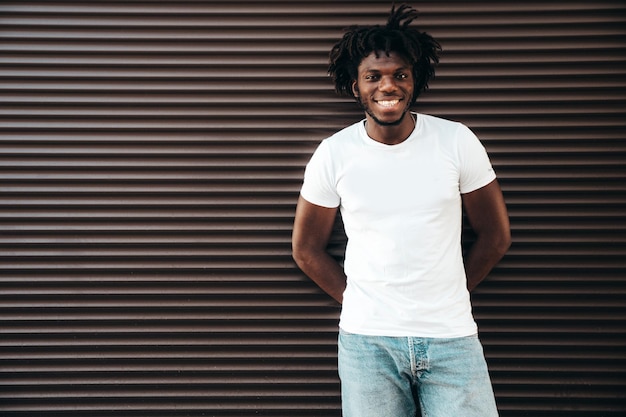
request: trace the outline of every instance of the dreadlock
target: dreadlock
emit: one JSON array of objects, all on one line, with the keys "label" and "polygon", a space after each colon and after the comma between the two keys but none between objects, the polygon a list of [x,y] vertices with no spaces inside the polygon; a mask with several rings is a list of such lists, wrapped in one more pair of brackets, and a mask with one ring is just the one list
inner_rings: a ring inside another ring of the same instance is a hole
[{"label": "dreadlock", "polygon": [[440,45],[428,34],[408,25],[416,19],[418,12],[408,5],[404,4],[397,8],[393,5],[386,26],[377,25],[373,26],[360,26],[354,25],[349,27],[341,40],[335,44],[330,53],[330,62],[328,71],[334,82],[336,92],[341,95],[352,96],[352,82],[357,79],[358,67],[363,59],[372,53],[379,57],[381,52],[389,56],[392,51],[398,54],[413,68],[414,88],[414,94],[411,105],[415,102],[420,93],[427,89],[429,80],[434,77],[435,67],[439,60],[438,53],[441,49]]}]

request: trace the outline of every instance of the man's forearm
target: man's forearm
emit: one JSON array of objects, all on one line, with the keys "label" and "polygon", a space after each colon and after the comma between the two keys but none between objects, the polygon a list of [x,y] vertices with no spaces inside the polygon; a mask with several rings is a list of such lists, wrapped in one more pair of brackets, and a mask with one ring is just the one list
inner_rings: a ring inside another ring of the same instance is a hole
[{"label": "man's forearm", "polygon": [[471,291],[482,281],[505,254],[511,243],[510,226],[506,206],[498,183],[495,179],[489,184],[475,191],[462,195],[464,207],[470,223],[476,234],[477,238],[464,260],[467,279],[467,287]]},{"label": "man's forearm", "polygon": [[300,255],[294,254],[294,258],[297,264],[304,273],[312,280],[324,291],[334,299],[341,304],[343,300],[343,295],[346,285],[346,277],[342,267],[335,259],[326,252],[321,253]]},{"label": "man's forearm", "polygon": [[496,242],[492,239],[484,238],[479,238],[474,242],[467,255],[465,261],[465,269],[467,280],[467,286],[470,291],[474,290],[479,283],[483,281],[493,268],[503,257],[510,245],[509,241]]}]

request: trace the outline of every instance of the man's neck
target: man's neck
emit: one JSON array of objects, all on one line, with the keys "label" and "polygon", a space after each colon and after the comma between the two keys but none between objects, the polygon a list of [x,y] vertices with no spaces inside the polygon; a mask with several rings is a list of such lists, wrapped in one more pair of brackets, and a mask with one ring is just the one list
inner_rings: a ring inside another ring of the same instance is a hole
[{"label": "man's neck", "polygon": [[385,125],[381,124],[372,118],[370,115],[366,114],[366,131],[369,137],[378,142],[388,145],[396,145],[405,141],[412,133],[415,127],[415,120],[413,115],[409,112],[407,112],[400,123],[396,125]]}]

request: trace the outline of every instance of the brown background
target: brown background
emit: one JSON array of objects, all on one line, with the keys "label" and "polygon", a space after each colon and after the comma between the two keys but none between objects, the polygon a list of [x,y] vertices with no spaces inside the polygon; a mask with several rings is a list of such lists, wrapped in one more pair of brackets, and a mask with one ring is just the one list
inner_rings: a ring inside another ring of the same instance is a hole
[{"label": "brown background", "polygon": [[[290,230],[304,166],[319,140],[363,116],[351,101],[335,97],[326,72],[327,52],[349,23],[384,23],[390,1],[282,1],[14,1],[0,4],[0,416],[340,416],[339,384],[336,375],[337,307],[297,270],[290,257]],[[511,217],[514,243],[508,255],[474,295],[475,308],[502,416],[618,416],[626,412],[626,6],[622,1],[424,1],[411,3],[421,11],[421,26],[441,41],[444,51],[438,75],[416,110],[464,122],[482,138],[500,178]],[[332,249],[340,257],[343,239],[337,232]]]}]

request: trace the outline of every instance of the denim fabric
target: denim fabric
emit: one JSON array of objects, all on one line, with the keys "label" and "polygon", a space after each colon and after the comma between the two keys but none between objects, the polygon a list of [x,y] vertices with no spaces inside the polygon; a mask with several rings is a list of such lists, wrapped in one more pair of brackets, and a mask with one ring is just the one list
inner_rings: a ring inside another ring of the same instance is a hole
[{"label": "denim fabric", "polygon": [[476,335],[467,337],[444,339],[434,338],[365,336],[339,331],[339,375],[341,380],[343,417],[412,417],[419,416],[426,417],[497,417],[498,413],[481,343]]}]

